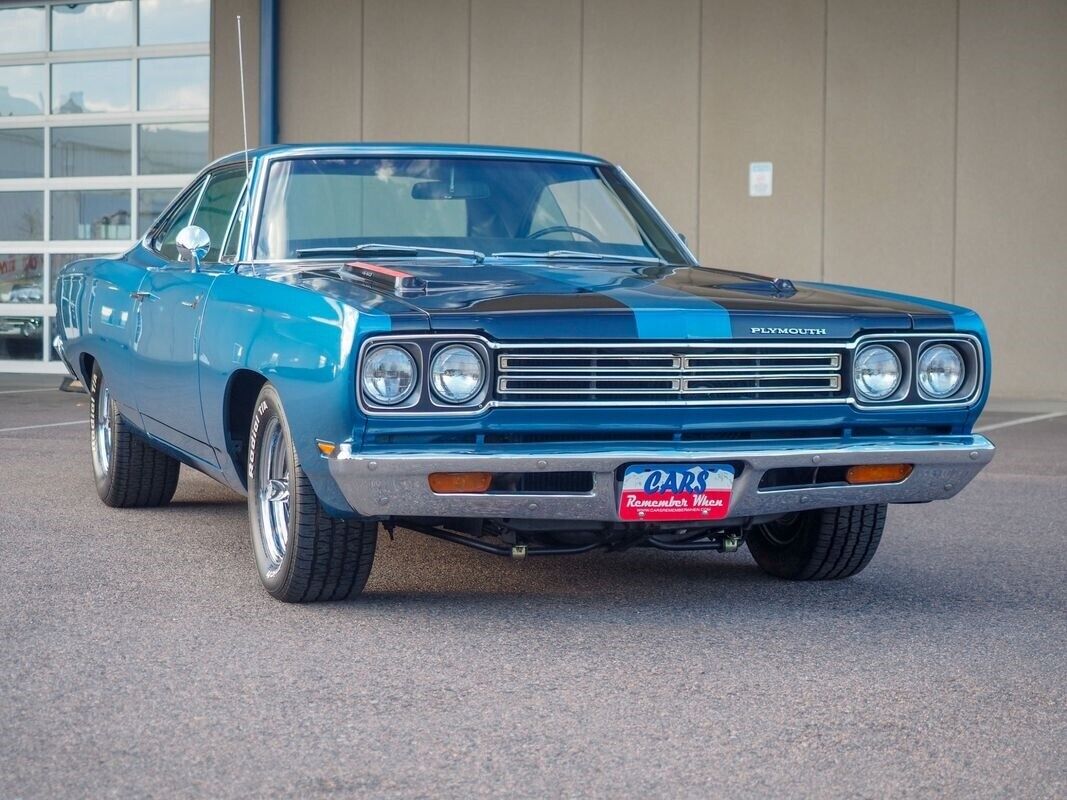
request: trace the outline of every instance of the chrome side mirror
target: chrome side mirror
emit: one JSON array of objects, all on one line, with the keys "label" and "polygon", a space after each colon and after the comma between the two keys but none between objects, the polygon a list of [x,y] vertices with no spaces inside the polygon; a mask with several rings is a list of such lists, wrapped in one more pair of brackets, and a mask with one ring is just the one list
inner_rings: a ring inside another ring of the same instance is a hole
[{"label": "chrome side mirror", "polygon": [[210,248],[210,237],[204,229],[194,225],[184,227],[178,232],[175,242],[179,255],[179,262],[190,262],[192,271],[198,271],[202,260],[207,254]]}]

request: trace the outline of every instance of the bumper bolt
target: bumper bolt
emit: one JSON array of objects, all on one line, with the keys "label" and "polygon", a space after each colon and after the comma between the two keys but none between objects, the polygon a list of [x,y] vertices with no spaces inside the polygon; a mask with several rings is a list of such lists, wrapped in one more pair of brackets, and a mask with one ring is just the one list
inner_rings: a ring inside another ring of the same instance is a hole
[{"label": "bumper bolt", "polygon": [[547,463],[543,460],[536,461],[536,465],[538,469],[544,469],[547,467]]},{"label": "bumper bolt", "polygon": [[370,461],[367,465],[368,470],[372,471],[376,470],[378,465],[376,461]]},{"label": "bumper bolt", "polygon": [[812,458],[812,463],[817,464],[821,462],[821,456],[819,455],[814,455]]},{"label": "bumper bolt", "polygon": [[972,451],[969,455],[970,459],[973,460],[977,460],[978,458],[978,452],[976,451]]}]

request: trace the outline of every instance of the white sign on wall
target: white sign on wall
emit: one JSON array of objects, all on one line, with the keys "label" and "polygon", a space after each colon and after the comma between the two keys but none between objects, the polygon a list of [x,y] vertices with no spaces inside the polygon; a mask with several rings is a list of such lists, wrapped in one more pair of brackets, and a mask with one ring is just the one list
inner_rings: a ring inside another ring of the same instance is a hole
[{"label": "white sign on wall", "polygon": [[751,162],[749,166],[749,193],[750,197],[770,197],[773,193],[773,162]]}]

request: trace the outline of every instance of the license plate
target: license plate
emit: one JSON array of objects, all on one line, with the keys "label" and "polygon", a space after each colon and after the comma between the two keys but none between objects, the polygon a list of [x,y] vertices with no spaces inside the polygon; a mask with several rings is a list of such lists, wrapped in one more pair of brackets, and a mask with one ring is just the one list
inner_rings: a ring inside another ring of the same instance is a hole
[{"label": "license plate", "polygon": [[627,467],[624,473],[620,495],[619,516],[622,521],[653,521],[662,522],[724,519],[728,514],[734,476],[733,466],[720,464],[636,464]]}]

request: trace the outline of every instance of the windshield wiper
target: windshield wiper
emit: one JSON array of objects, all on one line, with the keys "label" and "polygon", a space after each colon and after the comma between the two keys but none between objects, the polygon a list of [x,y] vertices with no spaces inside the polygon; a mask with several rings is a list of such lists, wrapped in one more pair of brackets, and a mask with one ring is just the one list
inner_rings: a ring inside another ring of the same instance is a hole
[{"label": "windshield wiper", "polygon": [[526,258],[546,260],[551,259],[569,260],[584,259],[644,263],[663,265],[665,262],[658,258],[598,253],[584,251],[562,250],[553,250],[545,252],[497,252],[489,254],[489,258]]},{"label": "windshield wiper", "polygon": [[470,258],[480,264],[486,257],[483,253],[473,250],[371,243],[365,243],[360,245],[350,246],[331,246],[307,248],[302,248],[295,251],[297,257],[313,256],[348,255],[364,255],[376,253],[380,253],[393,257],[419,257],[421,253],[427,253]]}]

